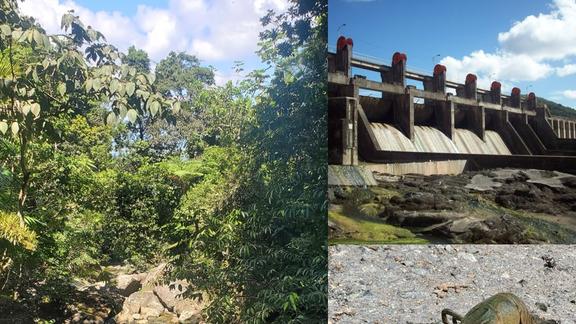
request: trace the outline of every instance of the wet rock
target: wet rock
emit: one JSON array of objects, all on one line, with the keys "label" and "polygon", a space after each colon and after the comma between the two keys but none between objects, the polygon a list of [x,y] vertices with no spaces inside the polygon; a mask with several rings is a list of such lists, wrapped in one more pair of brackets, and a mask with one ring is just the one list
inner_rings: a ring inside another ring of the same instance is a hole
[{"label": "wet rock", "polygon": [[491,177],[486,176],[481,174],[476,174],[478,175],[474,175],[470,181],[470,183],[465,186],[467,188],[478,191],[485,191],[492,190],[495,188],[501,187],[502,183],[497,182]]}]

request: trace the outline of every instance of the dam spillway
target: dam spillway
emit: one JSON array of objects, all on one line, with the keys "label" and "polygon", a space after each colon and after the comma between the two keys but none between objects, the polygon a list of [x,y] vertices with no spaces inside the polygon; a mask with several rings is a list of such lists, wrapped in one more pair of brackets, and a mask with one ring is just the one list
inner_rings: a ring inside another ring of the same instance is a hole
[{"label": "dam spillway", "polygon": [[[539,105],[534,92],[522,97],[519,88],[513,88],[510,95],[501,94],[501,83],[494,81],[489,90],[479,89],[476,84],[477,76],[468,74],[464,83],[458,83],[446,80],[446,67],[436,64],[431,76],[406,70],[407,55],[398,52],[394,54],[390,66],[356,58],[352,54],[353,41],[342,37],[338,41],[336,53],[328,54],[328,111],[329,165],[370,165],[373,169],[396,170],[391,173],[456,173],[467,170],[502,167],[537,168],[576,173],[576,120],[552,115],[545,105]],[[355,72],[367,71],[379,74],[381,78],[374,80],[359,74],[352,74],[352,67]],[[366,96],[362,92],[380,93],[380,97]],[[412,84],[422,82],[422,89]],[[453,88],[455,93],[448,92],[447,88]],[[407,85],[407,79],[412,80],[411,85]]]},{"label": "dam spillway", "polygon": [[454,140],[450,139],[446,135],[436,128],[431,126],[414,126],[414,140],[410,140],[399,130],[392,125],[384,123],[370,123],[370,127],[375,135],[377,147],[381,150],[386,151],[417,152],[440,153],[453,153],[486,154],[511,155],[512,154],[497,131],[485,130],[485,140],[481,139],[470,130],[454,128]]}]

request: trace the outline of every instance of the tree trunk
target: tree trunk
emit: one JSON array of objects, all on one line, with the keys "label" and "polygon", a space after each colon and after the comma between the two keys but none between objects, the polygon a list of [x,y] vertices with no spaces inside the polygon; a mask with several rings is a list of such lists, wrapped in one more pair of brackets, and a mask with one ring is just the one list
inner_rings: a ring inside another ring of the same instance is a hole
[{"label": "tree trunk", "polygon": [[30,172],[28,168],[26,156],[28,147],[28,140],[25,134],[21,134],[20,139],[20,160],[19,162],[22,174],[22,177],[18,199],[18,210],[17,214],[20,220],[21,225],[24,225],[24,209],[27,196],[30,179]]}]

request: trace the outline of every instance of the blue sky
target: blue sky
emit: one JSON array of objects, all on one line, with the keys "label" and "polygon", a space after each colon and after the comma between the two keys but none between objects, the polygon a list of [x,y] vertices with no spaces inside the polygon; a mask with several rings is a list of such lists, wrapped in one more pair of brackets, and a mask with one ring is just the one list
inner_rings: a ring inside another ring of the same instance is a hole
[{"label": "blue sky", "polygon": [[259,33],[262,29],[259,19],[270,9],[280,12],[286,9],[288,0],[129,0],[113,1],[91,0],[26,0],[19,5],[23,13],[32,16],[50,33],[59,33],[61,16],[72,8],[83,22],[102,32],[108,41],[124,51],[131,45],[146,51],[153,62],[158,62],[171,51],[183,51],[195,55],[200,58],[204,65],[212,65],[217,69],[216,82],[221,84],[229,80],[238,80],[241,76],[233,72],[234,61],[244,61],[246,71],[262,66],[256,54]]},{"label": "blue sky", "polygon": [[538,95],[576,108],[576,0],[522,1],[517,0],[505,1],[486,0],[481,2],[448,0],[431,1],[419,0],[406,1],[378,0],[329,0],[329,46],[333,48],[339,35],[354,38],[354,52],[382,59],[388,65],[394,51],[407,53],[409,69],[431,73],[435,62],[447,65],[448,79],[463,82],[466,73],[477,73],[481,87],[488,87],[493,78],[501,81],[507,92],[514,86],[520,87],[523,93],[533,91]]}]

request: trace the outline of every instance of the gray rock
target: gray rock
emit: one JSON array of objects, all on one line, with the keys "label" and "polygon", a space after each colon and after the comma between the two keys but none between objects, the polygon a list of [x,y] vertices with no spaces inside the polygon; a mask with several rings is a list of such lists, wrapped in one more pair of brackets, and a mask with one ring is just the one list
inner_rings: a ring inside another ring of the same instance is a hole
[{"label": "gray rock", "polygon": [[[406,245],[390,245],[371,250],[361,246],[336,245],[329,248],[329,323],[441,323],[440,313],[443,308],[451,308],[460,313],[465,313],[481,301],[499,292],[510,292],[520,297],[533,314],[547,320],[555,320],[573,324],[576,294],[572,288],[576,286],[576,249],[569,249],[561,245],[459,245],[455,246],[435,245],[430,246]],[[555,259],[558,265],[552,270],[544,265],[542,254]],[[363,256],[365,262],[360,262],[359,254]],[[407,267],[401,263],[412,265]]]},{"label": "gray rock", "polygon": [[159,299],[165,306],[168,310],[172,311],[177,301],[183,299],[180,295],[184,293],[188,289],[189,283],[185,280],[178,280],[169,283],[169,284],[154,286],[153,290]]},{"label": "gray rock", "polygon": [[116,283],[115,287],[119,290],[120,294],[127,297],[139,290],[142,286],[141,282],[146,275],[145,272],[141,274],[133,274],[129,275],[125,274],[118,275],[116,278]]},{"label": "gray rock", "polygon": [[160,282],[161,279],[165,269],[167,265],[167,263],[162,263],[157,266],[151,269],[147,272],[145,277],[141,280],[142,287],[152,288],[153,287]]},{"label": "gray rock", "polygon": [[146,319],[150,317],[158,317],[166,310],[155,294],[151,291],[139,291],[130,295],[124,302],[121,313],[116,316],[115,320],[120,323],[128,322],[132,319]]}]

